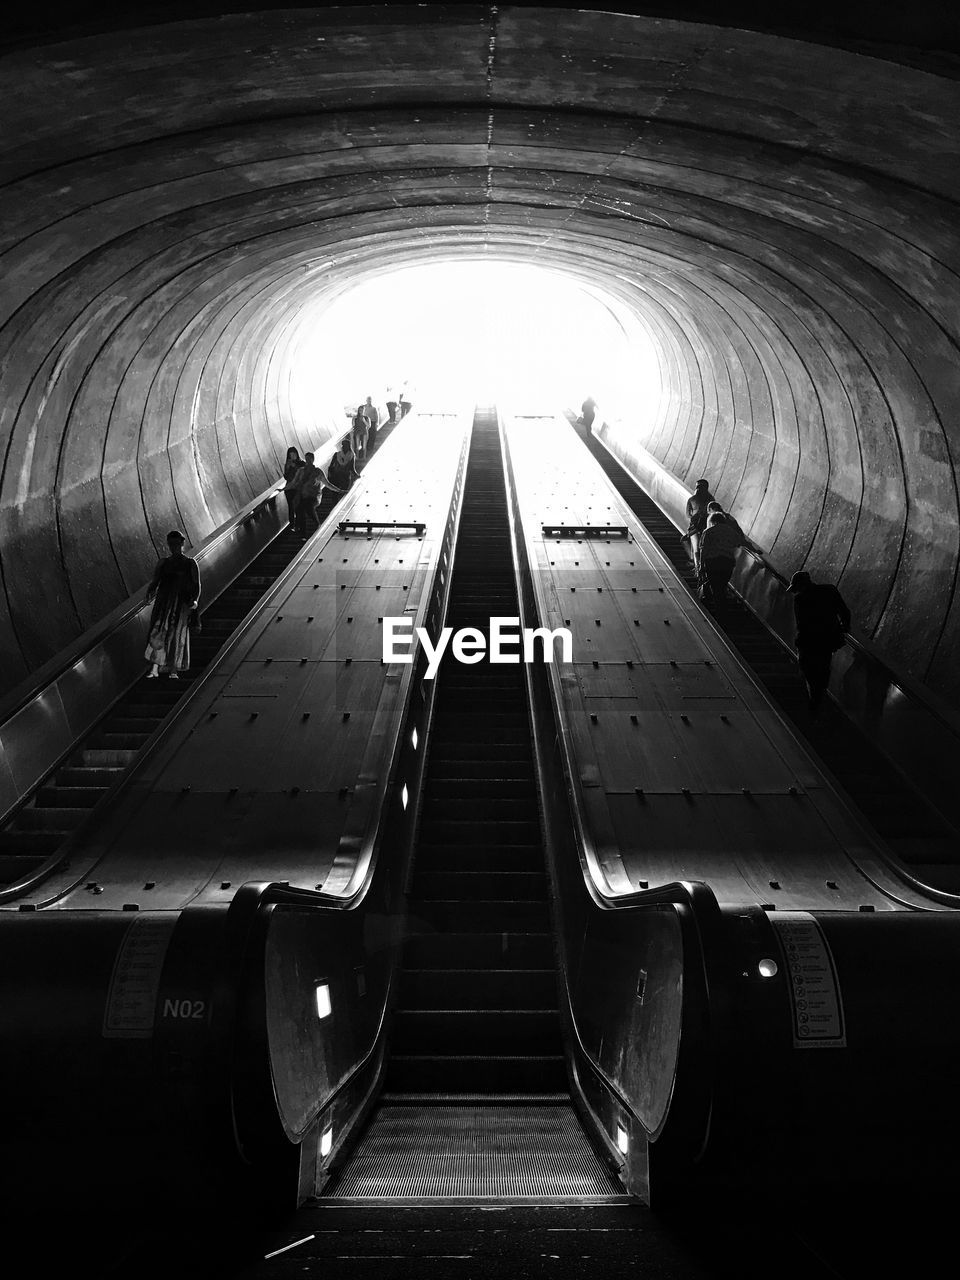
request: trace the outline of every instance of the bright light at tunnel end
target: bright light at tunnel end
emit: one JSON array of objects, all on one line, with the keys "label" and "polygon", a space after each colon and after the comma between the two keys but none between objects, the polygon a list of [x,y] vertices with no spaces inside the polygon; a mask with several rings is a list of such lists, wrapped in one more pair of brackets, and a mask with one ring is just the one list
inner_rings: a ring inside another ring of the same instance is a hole
[{"label": "bright light at tunnel end", "polygon": [[290,385],[296,412],[308,417],[336,368],[342,402],[355,404],[357,390],[375,391],[372,381],[415,387],[419,404],[498,403],[517,411],[542,409],[544,405],[578,405],[590,394],[610,417],[629,415],[632,406],[655,403],[661,394],[659,364],[645,327],[630,320],[630,309],[600,286],[584,264],[571,263],[570,269],[496,257],[456,257],[440,240],[437,245],[438,260],[417,265],[373,269],[333,297],[325,293],[325,262],[317,264],[316,301],[304,308],[298,359]]}]

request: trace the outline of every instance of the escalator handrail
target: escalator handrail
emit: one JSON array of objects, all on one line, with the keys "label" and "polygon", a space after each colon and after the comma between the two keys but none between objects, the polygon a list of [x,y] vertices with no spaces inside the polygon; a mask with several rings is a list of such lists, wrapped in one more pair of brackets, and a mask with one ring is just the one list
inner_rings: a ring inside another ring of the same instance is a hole
[{"label": "escalator handrail", "polygon": [[[728,1013],[732,1003],[732,975],[721,936],[722,917],[718,901],[711,887],[702,881],[681,881],[616,895],[602,892],[603,875],[587,829],[579,782],[569,754],[569,737],[556,664],[549,664],[547,677],[551,693],[551,703],[556,720],[572,833],[583,874],[584,887],[595,908],[602,911],[647,909],[668,906],[681,908],[691,919],[697,940],[698,966],[708,1013],[709,1060],[699,1064],[700,1090],[709,1098],[730,1033]],[[538,617],[530,618],[522,583],[529,583],[537,603],[540,597],[527,553],[507,433],[500,427],[505,466],[513,564],[518,583],[518,603],[521,627],[539,623]],[[571,1027],[583,1059],[643,1128],[643,1122],[634,1107],[586,1049],[577,1026],[563,947],[560,948],[561,972]],[[538,772],[541,766],[542,739],[534,724],[534,741]],[[533,709],[532,667],[525,666],[528,695]]]}]

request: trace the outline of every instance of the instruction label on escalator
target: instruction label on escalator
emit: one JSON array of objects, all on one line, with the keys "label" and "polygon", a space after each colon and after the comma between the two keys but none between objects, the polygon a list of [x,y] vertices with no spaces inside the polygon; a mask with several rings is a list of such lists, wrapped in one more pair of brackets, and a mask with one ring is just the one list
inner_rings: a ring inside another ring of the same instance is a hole
[{"label": "instruction label on escalator", "polygon": [[171,912],[159,918],[142,918],[132,921],[124,936],[116,957],[105,1008],[102,1035],[107,1038],[149,1038],[153,1033],[156,1005],[163,965],[170,939],[179,917],[179,913]]},{"label": "instruction label on escalator", "polygon": [[784,958],[793,1018],[793,1043],[795,1048],[846,1048],[845,1027],[840,990],[833,958],[827,940],[814,916],[805,912],[785,912],[769,916]]}]

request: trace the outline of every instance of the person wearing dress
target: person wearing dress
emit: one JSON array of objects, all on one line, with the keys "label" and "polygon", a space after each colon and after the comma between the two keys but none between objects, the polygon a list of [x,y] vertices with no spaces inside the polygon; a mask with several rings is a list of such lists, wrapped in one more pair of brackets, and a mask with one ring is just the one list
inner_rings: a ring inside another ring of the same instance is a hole
[{"label": "person wearing dress", "polygon": [[147,678],[157,678],[161,673],[177,680],[179,672],[188,670],[190,665],[189,631],[191,619],[198,607],[200,592],[199,570],[195,560],[183,554],[184,534],[172,530],[167,536],[169,555],[159,562],[147,591],[147,601],[153,600],[145,657],[150,665]]},{"label": "person wearing dress", "polygon": [[365,457],[366,447],[369,430],[369,421],[364,412],[364,406],[360,405],[353,419],[352,430],[352,445],[354,456],[358,461]]}]

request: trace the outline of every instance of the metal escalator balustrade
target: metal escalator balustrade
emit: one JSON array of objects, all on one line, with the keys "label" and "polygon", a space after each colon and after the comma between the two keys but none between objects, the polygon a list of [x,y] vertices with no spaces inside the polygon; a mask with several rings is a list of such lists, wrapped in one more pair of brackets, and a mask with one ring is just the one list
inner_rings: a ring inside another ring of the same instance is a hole
[{"label": "metal escalator balustrade", "polygon": [[[525,684],[520,665],[493,664],[487,658],[468,666],[447,658],[441,666],[428,754],[403,957],[383,1102],[355,1153],[324,1199],[561,1200],[612,1200],[623,1192],[593,1150],[570,1105],[557,1000],[557,979]],[[490,617],[517,615],[518,602],[496,411],[478,410],[474,421],[446,622],[452,628],[474,627],[489,638]]]}]

